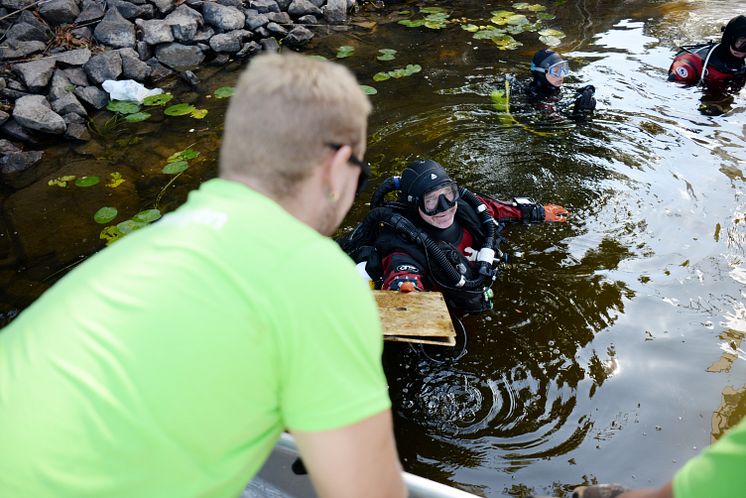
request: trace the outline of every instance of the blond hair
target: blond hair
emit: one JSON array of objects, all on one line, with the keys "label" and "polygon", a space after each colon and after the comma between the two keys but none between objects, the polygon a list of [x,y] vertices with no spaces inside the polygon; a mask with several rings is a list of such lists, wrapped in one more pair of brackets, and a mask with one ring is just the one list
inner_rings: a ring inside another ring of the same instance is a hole
[{"label": "blond hair", "polygon": [[240,78],[227,112],[219,169],[222,177],[254,178],[278,198],[290,196],[299,182],[308,177],[326,153],[332,153],[329,144],[350,145],[354,153],[360,155],[365,146],[367,119],[372,107],[351,72],[341,65],[295,54],[283,55],[272,54],[255,57]]}]

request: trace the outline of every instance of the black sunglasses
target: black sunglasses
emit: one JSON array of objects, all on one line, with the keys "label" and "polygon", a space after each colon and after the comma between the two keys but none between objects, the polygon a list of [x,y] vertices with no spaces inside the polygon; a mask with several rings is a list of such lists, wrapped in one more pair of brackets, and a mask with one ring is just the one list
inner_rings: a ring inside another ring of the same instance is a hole
[{"label": "black sunglasses", "polygon": [[[371,175],[371,171],[369,163],[363,161],[353,154],[352,154],[348,160],[351,163],[357,166],[362,170],[358,180],[358,184],[356,190],[356,195],[361,193],[364,189]],[[336,151],[345,146],[340,144],[326,143],[326,146]]]}]

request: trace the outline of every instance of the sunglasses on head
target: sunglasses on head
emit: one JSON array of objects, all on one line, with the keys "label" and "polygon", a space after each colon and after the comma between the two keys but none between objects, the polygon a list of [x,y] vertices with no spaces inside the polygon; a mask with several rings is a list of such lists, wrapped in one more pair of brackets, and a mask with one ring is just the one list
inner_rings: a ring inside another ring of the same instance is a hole
[{"label": "sunglasses on head", "polygon": [[[371,174],[370,164],[357,157],[357,156],[353,154],[349,157],[348,161],[361,169],[356,190],[356,195],[361,193],[364,189]],[[344,145],[340,144],[326,143],[326,146],[336,151],[342,148]]]}]

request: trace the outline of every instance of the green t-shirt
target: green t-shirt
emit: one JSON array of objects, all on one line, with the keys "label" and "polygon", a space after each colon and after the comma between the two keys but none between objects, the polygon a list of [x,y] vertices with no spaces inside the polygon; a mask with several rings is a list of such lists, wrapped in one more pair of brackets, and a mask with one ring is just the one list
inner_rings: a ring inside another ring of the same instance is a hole
[{"label": "green t-shirt", "polygon": [[91,258],[60,281],[0,333],[0,497],[236,497],[262,464],[282,430],[321,431],[346,426],[390,408],[386,382],[381,366],[382,336],[374,300],[352,263],[334,242],[301,223],[269,199],[240,184],[219,179],[210,181],[191,194],[187,203],[152,226],[130,235]]},{"label": "green t-shirt", "polygon": [[677,472],[673,480],[673,493],[675,498],[732,498],[742,496],[746,493],[746,417],[741,422],[730,430],[716,442],[707,448],[700,454],[687,462],[685,466]]}]

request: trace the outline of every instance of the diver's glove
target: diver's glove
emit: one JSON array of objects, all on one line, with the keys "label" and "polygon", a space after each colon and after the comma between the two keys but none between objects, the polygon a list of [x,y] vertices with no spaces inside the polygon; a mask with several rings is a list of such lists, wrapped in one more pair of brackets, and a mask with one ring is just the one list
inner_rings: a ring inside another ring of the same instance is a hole
[{"label": "diver's glove", "polygon": [[576,91],[576,96],[573,111],[573,117],[579,117],[584,116],[594,111],[596,106],[596,101],[594,97],[595,93],[595,87],[592,85],[588,85],[581,88]]},{"label": "diver's glove", "polygon": [[570,213],[563,207],[558,205],[551,204],[544,205],[545,216],[544,221],[549,222],[567,222],[567,217]]},{"label": "diver's glove", "polygon": [[572,498],[614,498],[629,490],[618,484],[600,484],[602,485],[583,486],[576,488],[573,492]]},{"label": "diver's glove", "polygon": [[521,218],[524,223],[540,223],[545,221],[545,211],[544,206],[527,197],[514,197],[512,201],[514,206],[518,207],[520,209],[522,217]]},{"label": "diver's glove", "polygon": [[389,286],[389,290],[394,290],[406,293],[414,291],[423,291],[424,289],[418,278],[404,276],[394,277]]}]

